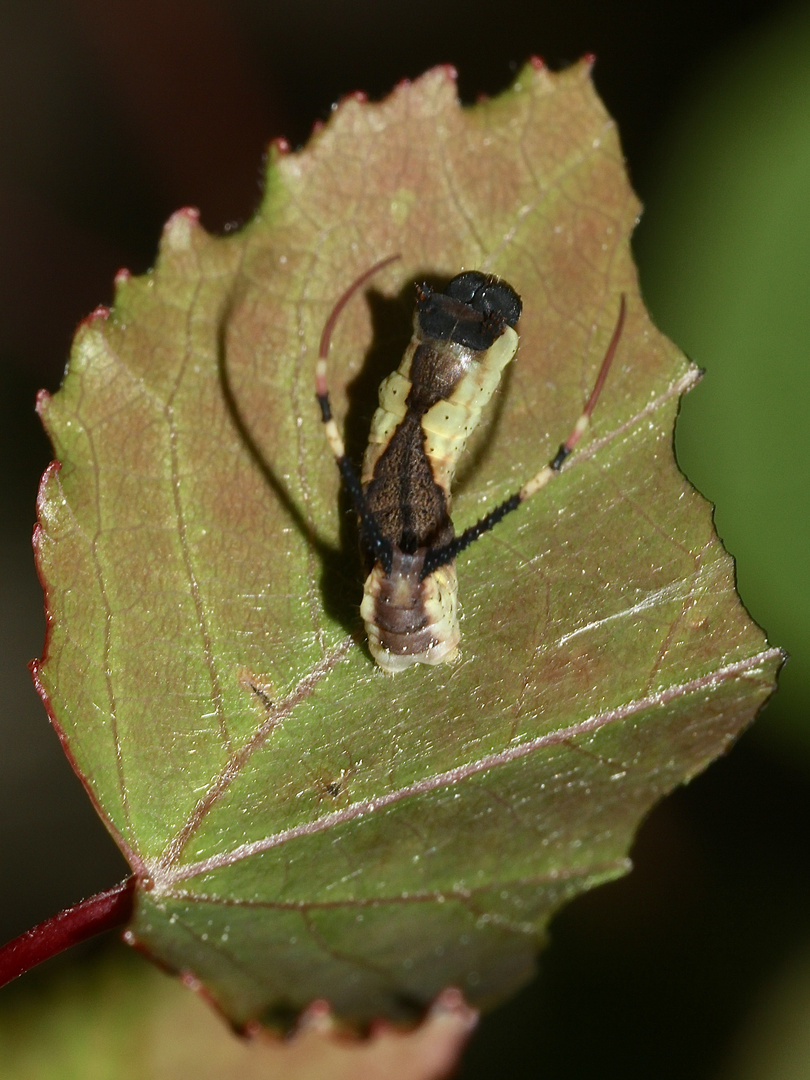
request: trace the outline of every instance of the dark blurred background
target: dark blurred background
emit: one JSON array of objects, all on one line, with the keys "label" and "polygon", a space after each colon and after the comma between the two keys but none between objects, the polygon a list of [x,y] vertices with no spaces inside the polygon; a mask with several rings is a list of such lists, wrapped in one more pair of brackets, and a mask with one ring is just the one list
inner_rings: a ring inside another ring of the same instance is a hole
[{"label": "dark blurred background", "polygon": [[568,0],[502,0],[493,7],[454,0],[294,0],[0,0],[0,388],[2,619],[0,630],[0,941],[124,876],[126,868],[74,778],[32,688],[26,664],[43,645],[42,603],[29,548],[36,488],[50,452],[32,409],[38,387],[58,388],[74,327],[97,304],[110,302],[116,269],[148,270],[164,220],[180,205],[197,205],[209,231],[245,223],[260,200],[263,149],[277,135],[298,147],[339,97],[361,88],[374,99],[438,62],[456,66],[463,101],[502,90],[532,52],[555,69],[593,51],[596,85],[619,124],[633,184],[647,208],[636,238],[642,285],[655,320],[709,372],[685,405],[678,430],[678,459],[695,484],[718,503],[717,526],[738,562],[740,588],[753,615],[792,656],[778,700],[729,756],[656,809],[639,834],[632,876],[577,900],[558,919],[536,983],[481,1023],[461,1075],[560,1078],[810,1077],[810,959],[810,726],[808,722],[810,443],[808,428],[810,303],[810,7],[763,0]]}]

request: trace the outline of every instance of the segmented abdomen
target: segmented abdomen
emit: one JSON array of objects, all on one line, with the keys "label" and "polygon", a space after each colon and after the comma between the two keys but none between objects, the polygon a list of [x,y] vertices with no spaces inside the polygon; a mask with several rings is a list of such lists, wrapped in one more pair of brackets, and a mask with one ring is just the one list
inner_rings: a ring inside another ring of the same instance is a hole
[{"label": "segmented abdomen", "polygon": [[388,576],[378,562],[366,579],[360,612],[365,624],[370,652],[379,666],[389,674],[394,674],[415,663],[436,664],[452,660],[457,654],[460,635],[457,608],[457,579],[454,564],[443,566],[422,580],[420,576],[425,552],[412,556],[397,551],[393,572]]}]

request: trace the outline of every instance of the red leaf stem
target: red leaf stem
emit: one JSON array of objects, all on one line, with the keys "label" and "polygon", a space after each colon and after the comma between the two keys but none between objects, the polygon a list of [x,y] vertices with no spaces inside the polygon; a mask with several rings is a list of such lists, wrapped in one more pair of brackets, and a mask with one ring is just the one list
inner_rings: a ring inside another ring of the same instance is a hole
[{"label": "red leaf stem", "polygon": [[0,947],[0,987],[44,961],[72,946],[102,932],[126,924],[132,913],[136,879],[132,876],[114,887],[96,894],[52,916]]}]

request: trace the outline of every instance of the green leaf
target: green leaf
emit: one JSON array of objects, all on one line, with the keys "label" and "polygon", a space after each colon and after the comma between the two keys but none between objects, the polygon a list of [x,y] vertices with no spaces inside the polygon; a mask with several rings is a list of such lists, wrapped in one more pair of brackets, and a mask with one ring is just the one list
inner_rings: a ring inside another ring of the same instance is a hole
[{"label": "green leaf", "polygon": [[[696,370],[650,324],[640,299],[628,241],[639,208],[626,180],[616,129],[596,97],[584,63],[557,76],[530,65],[499,99],[461,110],[450,73],[439,68],[376,105],[348,99],[301,153],[271,152],[265,200],[257,218],[237,235],[212,239],[186,210],[168,222],[156,270],[144,278],[120,278],[112,313],[98,312],[79,329],[63,389],[41,407],[61,465],[43,479],[37,548],[51,622],[39,682],[77,770],[142,884],[130,937],[169,967],[194,973],[233,1021],[287,1019],[314,998],[328,998],[348,1020],[409,1016],[452,983],[477,1004],[490,1004],[528,979],[549,915],[574,894],[626,871],[633,831],[651,803],[723,751],[769,693],[780,656],[747,617],[734,592],[732,564],[714,535],[709,507],[679,474],[670,448],[679,395],[696,381]],[[333,408],[358,459],[380,378],[394,367],[409,337],[414,280],[445,280],[465,267],[504,275],[524,297],[519,356],[466,458],[453,508],[460,529],[514,490],[553,454],[583,407],[626,293],[627,325],[589,437],[559,479],[461,557],[462,657],[456,664],[385,677],[366,653],[358,618],[361,573],[356,541],[315,406],[313,380],[319,335],[334,301],[360,272],[394,251],[403,258],[380,274],[366,300],[356,296],[337,327],[330,356]]]}]

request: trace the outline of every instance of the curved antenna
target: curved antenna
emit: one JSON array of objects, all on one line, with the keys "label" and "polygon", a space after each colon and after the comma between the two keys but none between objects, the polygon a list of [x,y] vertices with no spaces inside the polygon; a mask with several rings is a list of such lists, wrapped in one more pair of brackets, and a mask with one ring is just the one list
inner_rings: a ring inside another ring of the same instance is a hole
[{"label": "curved antenna", "polygon": [[372,514],[368,510],[360,481],[354,468],[346,455],[345,447],[331,412],[327,380],[327,361],[332,333],[339,318],[349,301],[368,280],[382,269],[400,258],[398,253],[379,261],[357,278],[340,297],[335,304],[324,326],[321,337],[315,375],[315,389],[328,444],[339,468],[343,483],[360,521],[362,538],[369,551],[388,573],[392,564],[392,550],[390,542],[383,537]]},{"label": "curved antenna", "polygon": [[319,352],[319,360],[325,360],[328,355],[331,336],[338,319],[348,303],[359,289],[369,280],[385,267],[401,258],[401,254],[397,253],[379,261],[361,274],[346,290],[336,302],[324,326],[320,341]]}]

